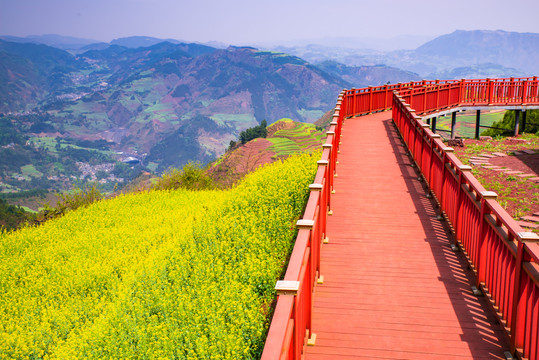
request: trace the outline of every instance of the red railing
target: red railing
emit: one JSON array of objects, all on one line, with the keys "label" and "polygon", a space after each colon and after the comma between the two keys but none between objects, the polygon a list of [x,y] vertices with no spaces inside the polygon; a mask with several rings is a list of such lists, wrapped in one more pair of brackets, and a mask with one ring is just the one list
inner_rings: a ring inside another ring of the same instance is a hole
[{"label": "red railing", "polygon": [[478,284],[488,297],[500,320],[510,335],[514,352],[531,360],[539,360],[539,247],[537,235],[524,232],[496,201],[493,193],[486,191],[472,175],[469,167],[462,164],[444,144],[438,135],[432,133],[418,116],[460,106],[517,106],[539,105],[539,80],[534,78],[470,80],[424,81],[343,91],[339,96],[314,182],[310,187],[310,193],[303,219],[298,222],[298,234],[285,276],[276,286],[278,296],[274,314],[262,356],[262,360],[279,359],[300,359],[304,347],[313,337],[311,325],[312,293],[320,274],[320,247],[326,237],[326,226],[343,118],[392,109],[393,117],[412,156],[444,213],[453,226],[456,238],[465,252],[477,276]]},{"label": "red railing", "polygon": [[399,129],[408,148],[430,189],[437,200],[444,215],[452,223],[456,239],[464,251],[477,277],[477,285],[489,299],[491,305],[510,338],[513,352],[523,359],[539,360],[539,238],[537,234],[525,232],[496,201],[496,194],[486,190],[471,173],[471,168],[462,164],[437,135],[432,133],[410,104],[419,104],[423,113],[434,112],[433,104],[437,101],[441,109],[465,104],[484,105],[539,105],[536,79],[517,79],[513,81],[483,80],[461,82],[459,100],[456,105],[449,104],[455,86],[439,86],[447,91],[445,95],[434,89],[418,92],[414,89],[404,91],[404,95],[394,93],[393,104],[393,119]]},{"label": "red railing", "polygon": [[310,187],[310,192],[303,218],[297,222],[298,232],[296,240],[283,281],[278,282],[277,287],[278,297],[271,325],[261,359],[300,359],[303,348],[308,339],[313,337],[311,329],[312,294],[314,286],[320,275],[320,248],[326,236],[326,225],[327,215],[330,208],[330,196],[333,186],[333,177],[336,161],[337,148],[341,130],[342,120],[340,113],[340,106],[343,99],[341,94],[327,134],[326,142],[323,146],[322,158],[318,162],[318,167],[314,182]]}]

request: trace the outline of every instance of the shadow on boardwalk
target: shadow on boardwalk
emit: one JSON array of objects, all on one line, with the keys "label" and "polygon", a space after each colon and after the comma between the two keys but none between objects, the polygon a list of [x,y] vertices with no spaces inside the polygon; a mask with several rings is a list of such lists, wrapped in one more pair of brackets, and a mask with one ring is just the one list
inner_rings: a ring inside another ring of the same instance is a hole
[{"label": "shadow on boardwalk", "polygon": [[509,349],[505,335],[486,306],[485,299],[475,297],[469,290],[474,278],[462,254],[452,252],[450,246],[450,232],[446,223],[437,220],[435,203],[426,197],[426,191],[407,155],[387,112],[359,118],[346,120],[335,181],[336,194],[332,198],[333,215],[328,220],[328,235],[331,242],[322,247],[321,269],[325,284],[316,286],[313,314],[313,330],[317,335],[316,345],[306,349],[306,359],[348,359],[371,358],[396,359],[504,359],[503,352]]},{"label": "shadow on boardwalk", "polygon": [[[502,356],[504,350],[509,350],[509,343],[496,318],[489,309],[485,298],[474,296],[470,288],[477,281],[472,271],[469,267],[464,255],[460,252],[456,253],[452,251],[450,244],[455,242],[454,237],[447,222],[438,220],[440,209],[434,198],[427,198],[428,188],[425,182],[419,180],[419,171],[416,167],[412,167],[412,158],[406,155],[404,143],[398,136],[398,131],[391,120],[385,120],[384,124],[398,164],[404,176],[405,182],[426,234],[431,235],[424,239],[430,247],[435,261],[440,273],[439,281],[443,284],[462,329],[461,340],[469,344],[469,348],[473,358],[483,358],[487,355],[493,358]],[[485,354],[485,350],[495,347],[502,350],[491,353]]]}]

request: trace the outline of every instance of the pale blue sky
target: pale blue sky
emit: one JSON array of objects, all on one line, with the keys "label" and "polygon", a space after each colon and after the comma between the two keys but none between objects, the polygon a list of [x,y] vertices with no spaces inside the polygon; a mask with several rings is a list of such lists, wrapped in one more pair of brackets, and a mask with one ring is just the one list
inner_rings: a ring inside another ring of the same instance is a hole
[{"label": "pale blue sky", "polygon": [[341,0],[337,1],[323,0],[154,0],[0,0],[0,35],[24,36],[28,35],[55,34],[88,38],[105,41],[132,35],[142,35],[191,41],[217,41],[238,45],[331,37],[388,38],[401,35],[423,35],[434,36],[452,32],[457,29],[469,30],[480,29],[539,33],[539,0],[453,0],[449,1],[427,0]]}]

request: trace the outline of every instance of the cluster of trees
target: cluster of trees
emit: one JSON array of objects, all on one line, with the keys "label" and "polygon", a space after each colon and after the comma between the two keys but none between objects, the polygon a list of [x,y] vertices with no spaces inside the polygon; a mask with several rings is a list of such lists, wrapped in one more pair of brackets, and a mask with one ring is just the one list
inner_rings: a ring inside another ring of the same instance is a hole
[{"label": "cluster of trees", "polygon": [[228,150],[234,149],[239,143],[244,144],[256,138],[267,138],[267,122],[265,119],[261,121],[260,125],[253,127],[247,129],[241,132],[240,133],[238,142],[232,141],[230,142]]},{"label": "cluster of trees", "polygon": [[33,219],[33,215],[18,206],[8,204],[6,201],[0,198],[0,232],[3,229],[9,230],[13,230],[17,228],[22,224]]},{"label": "cluster of trees", "polygon": [[[504,115],[503,119],[493,124],[491,128],[483,132],[482,135],[490,136],[505,135],[512,135],[514,130],[515,124],[515,111],[507,111]],[[526,110],[526,120],[524,125],[523,122],[523,118],[521,114],[520,121],[520,132],[527,133],[533,133],[539,135],[539,110]]]}]

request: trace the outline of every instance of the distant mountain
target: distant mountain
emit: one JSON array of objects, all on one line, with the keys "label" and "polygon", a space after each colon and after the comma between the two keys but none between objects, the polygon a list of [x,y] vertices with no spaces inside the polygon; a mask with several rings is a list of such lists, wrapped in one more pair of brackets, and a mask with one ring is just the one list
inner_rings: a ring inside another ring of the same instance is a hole
[{"label": "distant mountain", "polygon": [[363,37],[344,36],[342,37],[333,37],[317,38],[294,40],[285,41],[278,43],[261,44],[261,48],[269,48],[278,50],[282,47],[289,47],[297,49],[301,48],[318,47],[327,47],[349,49],[369,49],[377,51],[391,51],[401,49],[414,49],[428,41],[432,40],[435,36],[415,35],[409,35],[404,34],[389,38]]},{"label": "distant mountain", "polygon": [[[224,152],[231,140],[235,140],[240,132],[265,120],[270,124],[282,118],[290,118],[296,121],[313,122],[322,117],[332,108],[341,89],[410,81],[422,78],[458,78],[519,76],[539,73],[537,34],[522,34],[499,31],[458,31],[431,41],[416,49],[389,52],[340,48],[316,45],[295,49],[302,57],[274,51],[263,51],[248,47],[215,48],[211,46],[145,37],[120,38],[110,43],[90,43],[69,52],[42,44],[0,40],[0,121],[11,135],[0,137],[0,184],[8,179],[13,188],[28,186],[39,176],[48,182],[58,178],[68,181],[77,174],[77,163],[112,161],[142,162],[144,166],[159,172],[170,166],[180,167],[191,159],[206,163]],[[77,39],[48,38],[50,42],[75,44]],[[127,178],[132,175],[124,167],[114,176]],[[103,170],[93,170],[103,178]],[[313,59],[314,65],[301,57]]]},{"label": "distant mountain", "polygon": [[346,66],[346,65],[331,61],[326,61],[315,65],[323,70],[341,77],[348,82],[355,88],[359,88],[371,86],[378,86],[383,84],[416,81],[421,79],[419,75],[415,73],[383,65],[371,66]]},{"label": "distant mountain", "polygon": [[29,43],[15,43],[0,40],[0,113],[12,111],[29,110],[45,99],[51,93],[60,93],[67,86],[73,84],[69,74],[73,71],[81,70],[80,65],[74,57],[62,50],[44,45]]},{"label": "distant mountain", "polygon": [[523,71],[512,68],[508,68],[498,64],[484,63],[485,64],[480,64],[462,67],[457,67],[450,70],[440,72],[427,76],[427,78],[432,79],[438,78],[439,79],[479,79],[491,77],[503,78],[512,77],[516,77],[527,76]]},{"label": "distant mountain", "polygon": [[458,30],[453,33],[441,36],[417,48],[414,55],[417,57],[426,56],[443,59],[447,61],[461,62],[467,65],[475,65],[485,63],[491,63],[517,69],[529,74],[539,74],[539,34],[533,33],[526,33],[508,32],[500,30],[492,31],[482,30],[468,31]]},{"label": "distant mountain", "polygon": [[450,34],[440,36],[412,50],[383,51],[366,48],[357,49],[353,42],[348,45],[341,42],[337,45],[325,44],[315,44],[295,46],[275,47],[276,50],[293,54],[315,63],[323,62],[328,60],[338,62],[350,66],[370,66],[382,64],[417,73],[423,78],[430,77],[441,78],[451,73],[452,69],[470,67],[480,67],[481,71],[468,71],[470,76],[478,74],[488,77],[494,77],[501,73],[499,67],[484,66],[480,64],[496,64],[506,69],[501,72],[509,76],[532,75],[539,75],[539,34],[481,30],[469,31],[458,30]]},{"label": "distant mountain", "polygon": [[[139,158],[152,169],[161,171],[172,165],[180,167],[190,160],[208,162],[224,151],[230,141],[235,139],[240,131],[266,120],[269,124],[285,116],[300,121],[314,122],[333,106],[336,97],[341,89],[350,85],[337,75],[326,72],[297,57],[245,47],[233,47],[218,49],[198,44],[161,42],[148,47],[100,46],[75,56],[61,50],[41,45],[4,42],[0,44],[0,67],[1,85],[7,89],[1,95],[0,112],[9,113],[9,118],[25,136],[76,139],[88,141],[106,140],[114,143],[111,148]],[[62,143],[56,143],[61,150]]]},{"label": "distant mountain", "polygon": [[98,41],[89,39],[66,36],[51,34],[47,35],[32,35],[24,37],[6,36],[0,36],[0,39],[11,42],[26,43],[42,44],[61,49],[66,50],[77,50],[85,46],[98,42]]},{"label": "distant mountain", "polygon": [[117,45],[129,48],[149,47],[163,42],[167,42],[175,44],[179,44],[182,42],[174,39],[161,39],[152,37],[142,36],[131,36],[127,37],[115,39],[110,42],[111,45]]}]

